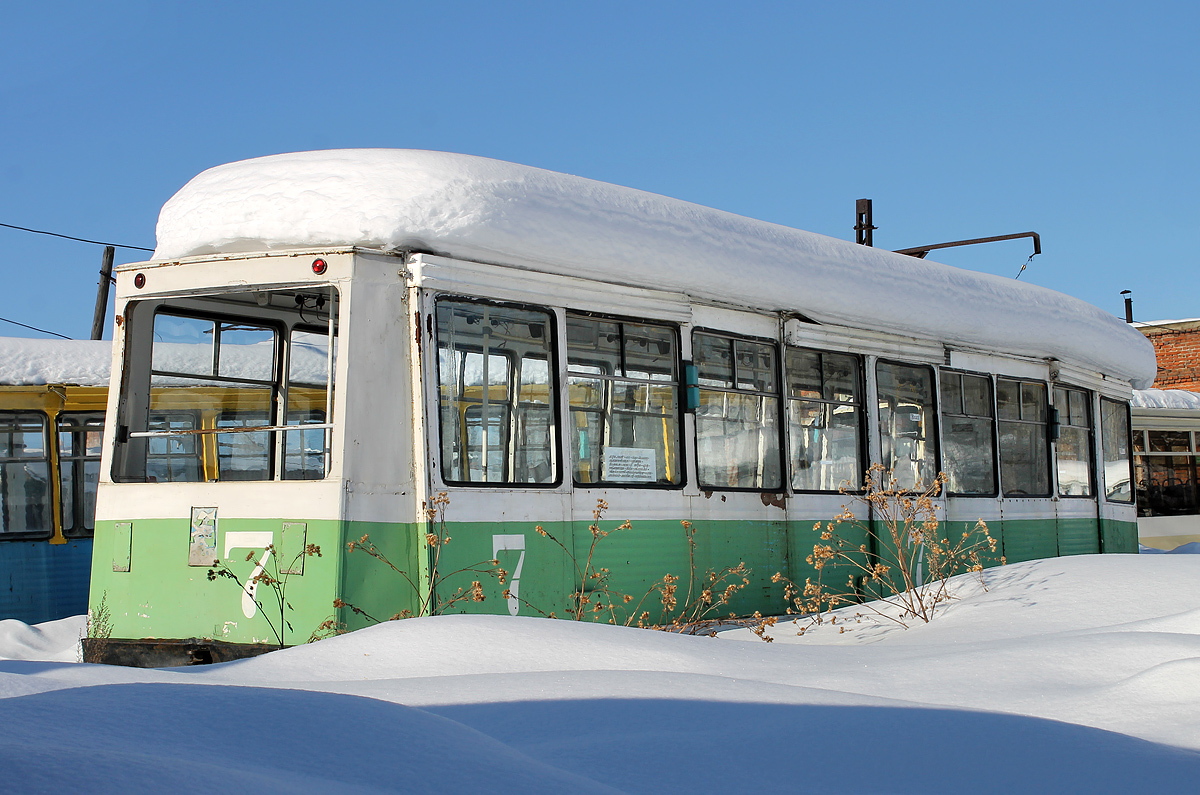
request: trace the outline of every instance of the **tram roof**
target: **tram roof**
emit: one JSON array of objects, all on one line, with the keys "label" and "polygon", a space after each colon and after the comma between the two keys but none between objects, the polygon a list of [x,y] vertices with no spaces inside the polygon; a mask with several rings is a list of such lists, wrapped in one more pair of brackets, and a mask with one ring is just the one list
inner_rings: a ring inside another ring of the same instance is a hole
[{"label": "tram roof", "polygon": [[1115,316],[1081,300],[1025,282],[962,269],[749,218],[663,196],[583,178],[475,156],[415,150],[360,149],[281,154],[218,166],[196,176],[167,202],[159,216],[155,261],[203,255],[336,246],[433,251],[454,257],[531,267],[542,271],[682,293],[689,296],[765,310],[798,312],[818,322],[900,334],[1025,356],[1061,359],[1148,387],[1157,371],[1152,347],[1145,337]]},{"label": "tram roof", "polygon": [[21,386],[53,384],[108,387],[113,344],[109,341],[43,339],[0,337],[0,385]]}]

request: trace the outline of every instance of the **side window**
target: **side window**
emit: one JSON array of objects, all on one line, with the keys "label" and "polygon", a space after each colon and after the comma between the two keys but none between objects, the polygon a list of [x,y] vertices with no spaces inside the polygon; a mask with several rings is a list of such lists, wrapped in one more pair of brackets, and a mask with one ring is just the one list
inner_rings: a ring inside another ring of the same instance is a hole
[{"label": "side window", "polygon": [[453,483],[519,483],[551,485],[557,481],[555,397],[554,316],[547,310],[442,298],[436,303],[439,405],[443,480]]},{"label": "side window", "polygon": [[570,410],[569,436],[575,484],[586,485],[610,483],[676,485],[682,481],[678,447],[678,410],[677,333],[670,327],[598,319],[569,314],[567,320],[568,387]]},{"label": "side window", "polygon": [[892,471],[899,487],[905,489],[922,489],[933,483],[937,473],[937,438],[935,430],[934,373],[931,367],[882,362],[877,363],[877,384],[882,457],[882,466]]},{"label": "side window", "polygon": [[2,412],[0,416],[0,538],[39,535],[49,535],[52,530],[49,464],[46,441],[46,417],[38,413]]},{"label": "side window", "polygon": [[799,491],[836,491],[843,485],[851,489],[860,489],[864,470],[861,455],[861,432],[863,416],[861,365],[857,356],[788,347],[785,353],[785,375],[788,393],[788,414],[792,489]]},{"label": "side window", "polygon": [[69,536],[91,535],[94,529],[94,522],[97,486],[99,477],[104,421],[104,412],[63,412],[57,418],[57,431],[60,477],[60,504],[63,533]]},{"label": "side window", "polygon": [[1149,430],[1137,432],[1138,436],[1146,435],[1143,443],[1139,437],[1135,445],[1139,516],[1162,516],[1187,515],[1200,513],[1197,489],[1197,448],[1193,432],[1184,430]]},{"label": "side window", "polygon": [[947,476],[947,492],[956,495],[992,496],[996,494],[994,428],[994,405],[991,379],[985,376],[943,371],[941,373],[941,401],[943,456],[943,470]]},{"label": "side window", "polygon": [[1056,443],[1056,462],[1058,481],[1058,492],[1060,496],[1095,496],[1092,481],[1092,431],[1090,394],[1086,391],[1062,387],[1054,387],[1054,404],[1058,412],[1059,428],[1059,437]]},{"label": "side window", "polygon": [[1102,451],[1104,462],[1104,488],[1107,501],[1130,503],[1133,499],[1131,484],[1131,455],[1130,444],[1129,411],[1127,404],[1106,398],[1101,398],[1101,417]]},{"label": "side window", "polygon": [[1047,424],[1047,388],[1044,383],[998,378],[996,384],[1001,474],[1001,485],[1005,496],[1050,496]]},{"label": "side window", "polygon": [[777,348],[772,344],[704,332],[693,332],[693,358],[698,373],[699,405],[695,412],[698,478],[701,489],[751,489],[774,490],[782,487],[782,466],[779,439],[780,407],[777,377]]}]

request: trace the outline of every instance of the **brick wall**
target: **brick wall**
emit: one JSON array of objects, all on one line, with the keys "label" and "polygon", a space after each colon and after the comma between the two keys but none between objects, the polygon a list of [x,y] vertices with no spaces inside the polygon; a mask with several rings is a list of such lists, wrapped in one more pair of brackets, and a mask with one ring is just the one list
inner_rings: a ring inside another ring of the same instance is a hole
[{"label": "brick wall", "polygon": [[1187,321],[1158,325],[1143,325],[1139,328],[1153,344],[1157,358],[1158,372],[1153,387],[1160,389],[1181,389],[1200,392],[1200,321]]}]

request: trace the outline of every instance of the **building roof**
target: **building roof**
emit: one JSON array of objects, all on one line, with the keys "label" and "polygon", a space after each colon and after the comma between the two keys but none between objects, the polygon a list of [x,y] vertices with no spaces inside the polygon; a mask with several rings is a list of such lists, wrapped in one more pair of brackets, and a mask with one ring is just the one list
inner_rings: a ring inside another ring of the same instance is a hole
[{"label": "building roof", "polygon": [[646,192],[515,164],[465,155],[409,150],[363,149],[282,154],[218,166],[195,177],[165,204],[160,215],[154,260],[173,260],[207,254],[344,246],[397,250],[411,249],[687,294],[691,297],[772,311],[794,311],[820,322],[936,340],[948,345],[1062,360],[1148,387],[1156,374],[1152,347],[1143,335],[1109,313],[1070,296],[1013,279],[969,271],[761,221]]}]

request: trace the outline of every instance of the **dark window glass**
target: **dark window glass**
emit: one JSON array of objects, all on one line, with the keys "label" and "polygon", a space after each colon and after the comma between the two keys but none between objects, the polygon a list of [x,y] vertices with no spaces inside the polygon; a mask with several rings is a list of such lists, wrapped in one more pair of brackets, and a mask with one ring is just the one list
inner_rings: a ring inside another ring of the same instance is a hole
[{"label": "dark window glass", "polygon": [[937,440],[935,430],[934,372],[930,367],[879,362],[876,368],[882,459],[883,466],[892,472],[900,489],[922,489],[932,484],[937,472]]},{"label": "dark window glass", "polygon": [[1199,513],[1197,481],[1197,469],[1200,459],[1192,431],[1166,430],[1136,431],[1139,438],[1144,432],[1148,441],[1145,452],[1136,451],[1134,456],[1138,501],[1139,516],[1186,515]]},{"label": "dark window glass", "polygon": [[779,442],[780,403],[776,387],[777,353],[774,345],[704,332],[693,332],[693,356],[699,375],[699,406],[696,411],[697,463],[700,487],[712,489],[779,489],[782,485],[782,466]]},{"label": "dark window glass", "polygon": [[15,536],[49,535],[52,531],[49,461],[46,443],[46,419],[44,415],[32,413],[0,412],[0,537]]},{"label": "dark window glass", "polygon": [[[278,385],[276,368],[277,336],[275,329],[254,323],[192,318],[161,312],[155,316],[151,375],[150,426],[149,430],[193,430],[196,416],[211,418],[200,428],[271,427]],[[202,467],[204,440],[198,434],[151,437],[147,452],[147,477],[160,481],[231,480],[271,480],[271,433],[261,431],[252,433],[215,433],[215,466]],[[197,466],[188,460],[195,455]]]},{"label": "dark window glass", "polygon": [[1111,502],[1131,502],[1133,498],[1130,480],[1131,476],[1131,459],[1128,404],[1105,398],[1101,398],[1101,411],[1102,452],[1104,461],[1104,487],[1107,500]]},{"label": "dark window glass", "polygon": [[1001,486],[1006,496],[1046,496],[1050,495],[1048,441],[1046,417],[1047,388],[1044,383],[996,378]]},{"label": "dark window glass", "polygon": [[570,437],[575,482],[582,485],[613,483],[673,485],[682,481],[678,449],[678,426],[677,339],[675,331],[668,327],[596,319],[568,314],[568,388],[571,414]]},{"label": "dark window glass", "polygon": [[1059,496],[1094,496],[1092,481],[1092,429],[1089,392],[1057,386],[1054,390],[1055,406],[1059,414],[1059,437],[1055,445]]},{"label": "dark window glass", "polygon": [[[548,310],[519,308],[440,298],[436,306],[439,392],[443,478],[448,482],[553,484],[557,479],[556,436],[553,403],[556,393],[553,343],[554,317]],[[591,364],[601,370],[611,358]]]},{"label": "dark window glass", "polygon": [[788,413],[792,488],[801,491],[836,491],[843,486],[853,489],[860,488],[864,469],[862,464],[860,435],[863,417],[863,406],[859,392],[861,380],[859,359],[851,355],[831,353],[788,347],[785,353],[785,375],[788,391]]},{"label": "dark window glass", "polygon": [[64,534],[72,536],[91,535],[94,529],[95,503],[99,475],[105,414],[101,412],[63,412],[57,417],[60,477],[60,507]]},{"label": "dark window glass", "polygon": [[943,463],[942,469],[947,475],[947,491],[959,495],[992,495],[996,494],[995,471],[994,424],[991,394],[991,378],[943,371],[941,375]]},{"label": "dark window glass", "polygon": [[301,429],[284,431],[284,464],[282,474],[284,479],[321,479],[325,477],[329,452],[330,430],[317,428],[304,429],[303,426],[325,424],[329,402],[328,377],[336,363],[336,336],[334,342],[331,362],[327,331],[308,330],[296,328],[291,331],[289,349],[286,426],[301,426]]}]

